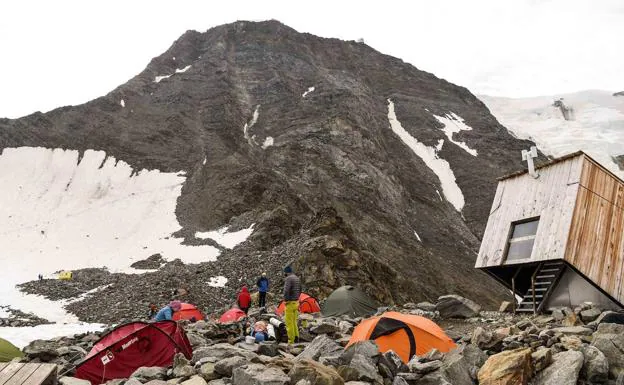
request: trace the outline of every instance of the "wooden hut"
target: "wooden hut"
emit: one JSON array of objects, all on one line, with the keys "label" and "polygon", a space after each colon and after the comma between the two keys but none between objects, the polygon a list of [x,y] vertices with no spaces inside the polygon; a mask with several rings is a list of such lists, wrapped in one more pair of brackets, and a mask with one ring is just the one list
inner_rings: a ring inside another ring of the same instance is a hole
[{"label": "wooden hut", "polygon": [[624,182],[583,152],[577,152],[540,165],[534,173],[522,171],[500,178],[475,267],[483,269],[522,298],[517,310],[523,312],[537,312],[560,306],[576,306],[584,302],[592,302],[604,308],[620,309],[624,300],[622,278],[624,271]]}]

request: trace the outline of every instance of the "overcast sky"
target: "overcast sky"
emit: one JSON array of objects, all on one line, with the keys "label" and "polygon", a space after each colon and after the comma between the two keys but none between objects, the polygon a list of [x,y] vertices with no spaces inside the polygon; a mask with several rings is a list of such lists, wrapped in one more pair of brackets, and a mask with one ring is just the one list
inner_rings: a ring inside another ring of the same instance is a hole
[{"label": "overcast sky", "polygon": [[456,0],[366,1],[246,1],[76,0],[1,0],[0,5],[0,117],[18,117],[39,110],[44,112],[63,105],[83,103],[106,93],[140,72],[151,59],[166,50],[176,38],[189,29],[204,31],[211,27],[237,20],[277,19],[299,31],[351,40],[360,38],[379,51],[399,57],[421,69],[468,88],[474,93],[515,97],[556,94],[587,89],[624,90],[624,0]]}]

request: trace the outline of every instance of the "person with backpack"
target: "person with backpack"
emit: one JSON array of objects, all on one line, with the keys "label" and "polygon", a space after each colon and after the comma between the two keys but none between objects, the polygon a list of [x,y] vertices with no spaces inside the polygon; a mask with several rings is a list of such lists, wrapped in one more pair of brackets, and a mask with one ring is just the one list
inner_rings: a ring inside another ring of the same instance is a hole
[{"label": "person with backpack", "polygon": [[266,295],[269,289],[269,280],[268,280],[266,272],[263,272],[260,278],[258,279],[257,284],[259,296],[258,302],[258,306],[261,307],[265,307],[266,305]]},{"label": "person with backpack", "polygon": [[299,299],[301,292],[301,285],[299,277],[294,274],[291,267],[287,266],[284,270],[286,276],[284,284],[283,298],[285,303],[285,320],[288,338],[288,343],[291,344],[298,342],[299,335],[298,326],[298,317]]},{"label": "person with backpack", "polygon": [[173,316],[173,313],[180,310],[181,308],[181,301],[177,300],[173,300],[175,301],[172,301],[166,306],[160,309],[154,318],[155,321],[172,320]]},{"label": "person with backpack", "polygon": [[251,297],[247,287],[243,286],[240,293],[238,294],[237,299],[237,304],[239,308],[247,314],[249,309],[251,305]]}]

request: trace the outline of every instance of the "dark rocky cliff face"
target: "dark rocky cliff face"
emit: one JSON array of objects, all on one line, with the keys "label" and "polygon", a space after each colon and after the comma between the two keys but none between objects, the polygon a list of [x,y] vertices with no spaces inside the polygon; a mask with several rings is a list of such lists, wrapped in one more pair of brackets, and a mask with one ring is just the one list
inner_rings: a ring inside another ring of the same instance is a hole
[{"label": "dark rocky cliff face", "polygon": [[[484,274],[472,269],[495,190],[496,177],[522,167],[520,152],[531,144],[511,136],[470,91],[438,78],[396,58],[384,55],[361,43],[321,38],[297,32],[275,21],[259,22],[238,22],[201,32],[187,31],[164,54],[152,60],[144,71],[107,95],[80,106],[63,107],[45,114],[37,113],[16,120],[0,119],[0,147],[37,146],[101,150],[136,167],[186,172],[187,180],[177,204],[177,216],[183,228],[178,235],[195,244],[194,232],[230,225],[234,228],[256,223],[255,231],[247,243],[223,254],[217,263],[206,263],[182,278],[190,286],[195,278],[221,272],[233,282],[250,282],[264,269],[276,274],[285,263],[293,260],[309,291],[320,296],[345,283],[358,284],[384,302],[432,299],[447,293],[459,293],[490,307],[503,297],[504,290]],[[466,201],[461,213],[441,197],[440,178],[389,128],[388,98],[395,104],[397,118],[411,135],[425,145],[434,147],[441,138],[446,141],[437,156],[449,162]],[[453,138],[479,151],[475,157],[449,141],[435,117],[451,113],[459,115],[474,130],[455,133]],[[197,300],[213,307],[223,303],[239,287],[230,287],[224,296],[211,296]],[[130,284],[145,288],[158,280],[158,272],[134,278]],[[128,288],[118,299],[127,300]],[[156,76],[170,75],[155,83]],[[312,86],[314,90],[302,96]]]}]

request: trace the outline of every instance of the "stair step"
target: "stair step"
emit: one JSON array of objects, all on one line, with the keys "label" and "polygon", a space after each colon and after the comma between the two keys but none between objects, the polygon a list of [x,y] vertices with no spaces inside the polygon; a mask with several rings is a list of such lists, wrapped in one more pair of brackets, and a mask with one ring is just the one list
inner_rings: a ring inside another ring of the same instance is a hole
[{"label": "stair step", "polygon": [[553,274],[549,274],[545,275],[542,275],[536,276],[536,279],[547,278],[555,278],[555,275]]},{"label": "stair step", "polygon": [[540,270],[540,273],[555,272],[557,272],[561,269],[557,268],[553,268],[549,269],[544,269]]}]

